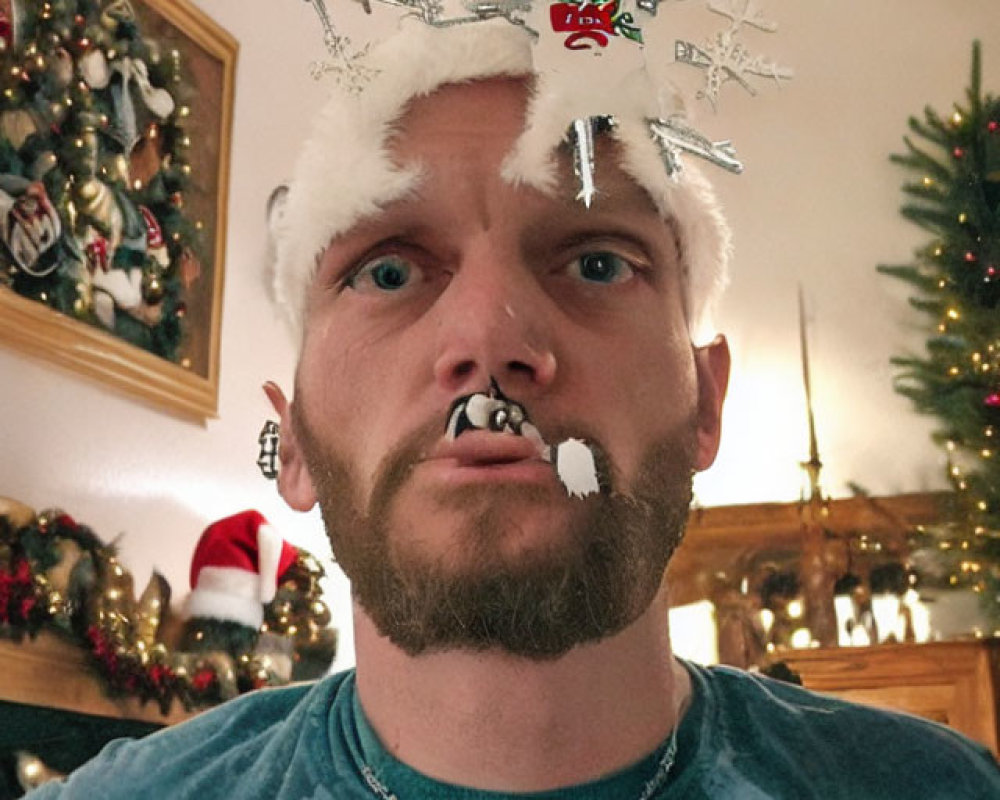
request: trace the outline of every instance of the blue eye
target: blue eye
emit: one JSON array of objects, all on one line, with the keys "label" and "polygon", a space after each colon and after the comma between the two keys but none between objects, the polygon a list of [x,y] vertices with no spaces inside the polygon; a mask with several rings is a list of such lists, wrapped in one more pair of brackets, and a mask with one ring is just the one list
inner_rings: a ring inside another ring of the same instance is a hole
[{"label": "blue eye", "polygon": [[587,282],[601,284],[616,284],[627,280],[634,275],[634,271],[630,263],[624,258],[614,253],[601,251],[597,252],[586,253],[573,260],[570,265],[570,273]]},{"label": "blue eye", "polygon": [[397,292],[412,282],[412,273],[416,270],[410,263],[396,256],[385,256],[376,258],[366,263],[346,281],[346,285],[357,290],[362,290],[372,287],[382,292]]}]

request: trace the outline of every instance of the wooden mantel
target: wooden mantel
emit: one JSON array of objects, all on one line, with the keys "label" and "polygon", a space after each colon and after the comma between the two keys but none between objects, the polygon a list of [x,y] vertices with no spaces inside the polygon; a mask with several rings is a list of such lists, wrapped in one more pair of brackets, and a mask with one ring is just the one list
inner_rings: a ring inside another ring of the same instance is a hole
[{"label": "wooden mantel", "polygon": [[801,548],[803,525],[811,523],[842,535],[862,533],[888,541],[896,540],[904,546],[906,534],[917,526],[938,522],[944,518],[950,493],[912,493],[885,497],[857,497],[830,499],[818,507],[805,503],[765,503],[692,509],[684,540],[673,557],[667,571],[671,606],[682,605],[704,599],[712,594],[708,585],[713,575],[728,567],[735,568],[748,556],[763,551],[797,551]]},{"label": "wooden mantel", "polygon": [[155,702],[142,703],[135,697],[110,697],[96,674],[85,650],[50,633],[41,632],[35,640],[26,638],[20,642],[0,639],[0,701],[40,706],[117,719],[129,719],[164,725],[176,724],[198,713],[185,711],[179,702],[174,702],[168,714],[163,716]]}]

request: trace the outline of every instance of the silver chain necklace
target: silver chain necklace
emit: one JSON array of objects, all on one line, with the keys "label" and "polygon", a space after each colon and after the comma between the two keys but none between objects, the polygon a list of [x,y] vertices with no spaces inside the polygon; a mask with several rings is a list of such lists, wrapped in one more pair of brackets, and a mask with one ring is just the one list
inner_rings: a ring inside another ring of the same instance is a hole
[{"label": "silver chain necklace", "polygon": [[[678,718],[663,754],[658,761],[654,772],[646,783],[642,792],[636,800],[652,800],[655,794],[663,787],[674,764],[677,750],[677,734],[680,720]],[[382,783],[368,764],[364,764],[360,770],[369,789],[374,796],[380,800],[401,800],[398,796]]]}]

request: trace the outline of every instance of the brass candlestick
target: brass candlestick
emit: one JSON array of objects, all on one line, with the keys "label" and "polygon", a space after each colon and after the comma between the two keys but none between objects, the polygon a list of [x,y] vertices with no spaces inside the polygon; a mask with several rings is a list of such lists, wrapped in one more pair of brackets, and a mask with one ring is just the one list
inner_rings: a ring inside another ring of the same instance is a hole
[{"label": "brass candlestick", "polygon": [[800,579],[806,603],[806,616],[813,638],[825,647],[837,645],[837,624],[833,600],[833,591],[836,579],[830,567],[836,561],[835,552],[840,546],[840,542],[826,530],[823,521],[827,513],[827,505],[820,486],[820,473],[823,466],[819,454],[812,398],[810,370],[802,288],[800,284],[798,295],[800,346],[809,432],[809,460],[799,463],[809,476],[810,492],[808,501],[802,503],[802,554],[800,564]]}]

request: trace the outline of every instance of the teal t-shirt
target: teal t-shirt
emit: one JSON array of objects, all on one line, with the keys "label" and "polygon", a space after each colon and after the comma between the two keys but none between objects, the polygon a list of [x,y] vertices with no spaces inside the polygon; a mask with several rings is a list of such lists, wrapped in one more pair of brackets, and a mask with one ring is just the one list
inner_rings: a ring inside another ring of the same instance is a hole
[{"label": "teal t-shirt", "polygon": [[650,786],[655,787],[648,800],[756,800],[766,798],[991,800],[1000,799],[1000,770],[989,752],[947,728],[920,719],[847,703],[727,667],[705,668],[686,663],[692,677],[693,698],[677,732],[676,758],[664,781],[658,781],[668,743],[624,771],[584,785],[548,792],[516,795],[480,791],[440,783],[405,766],[385,750],[365,718],[357,699],[353,670],[311,684],[261,691],[235,700],[182,724],[139,740],[115,741],[65,782],[47,784],[29,796],[33,800],[132,800],[137,797],[206,800],[269,798],[325,800],[407,800],[415,798],[453,798],[457,800],[639,800]]}]

